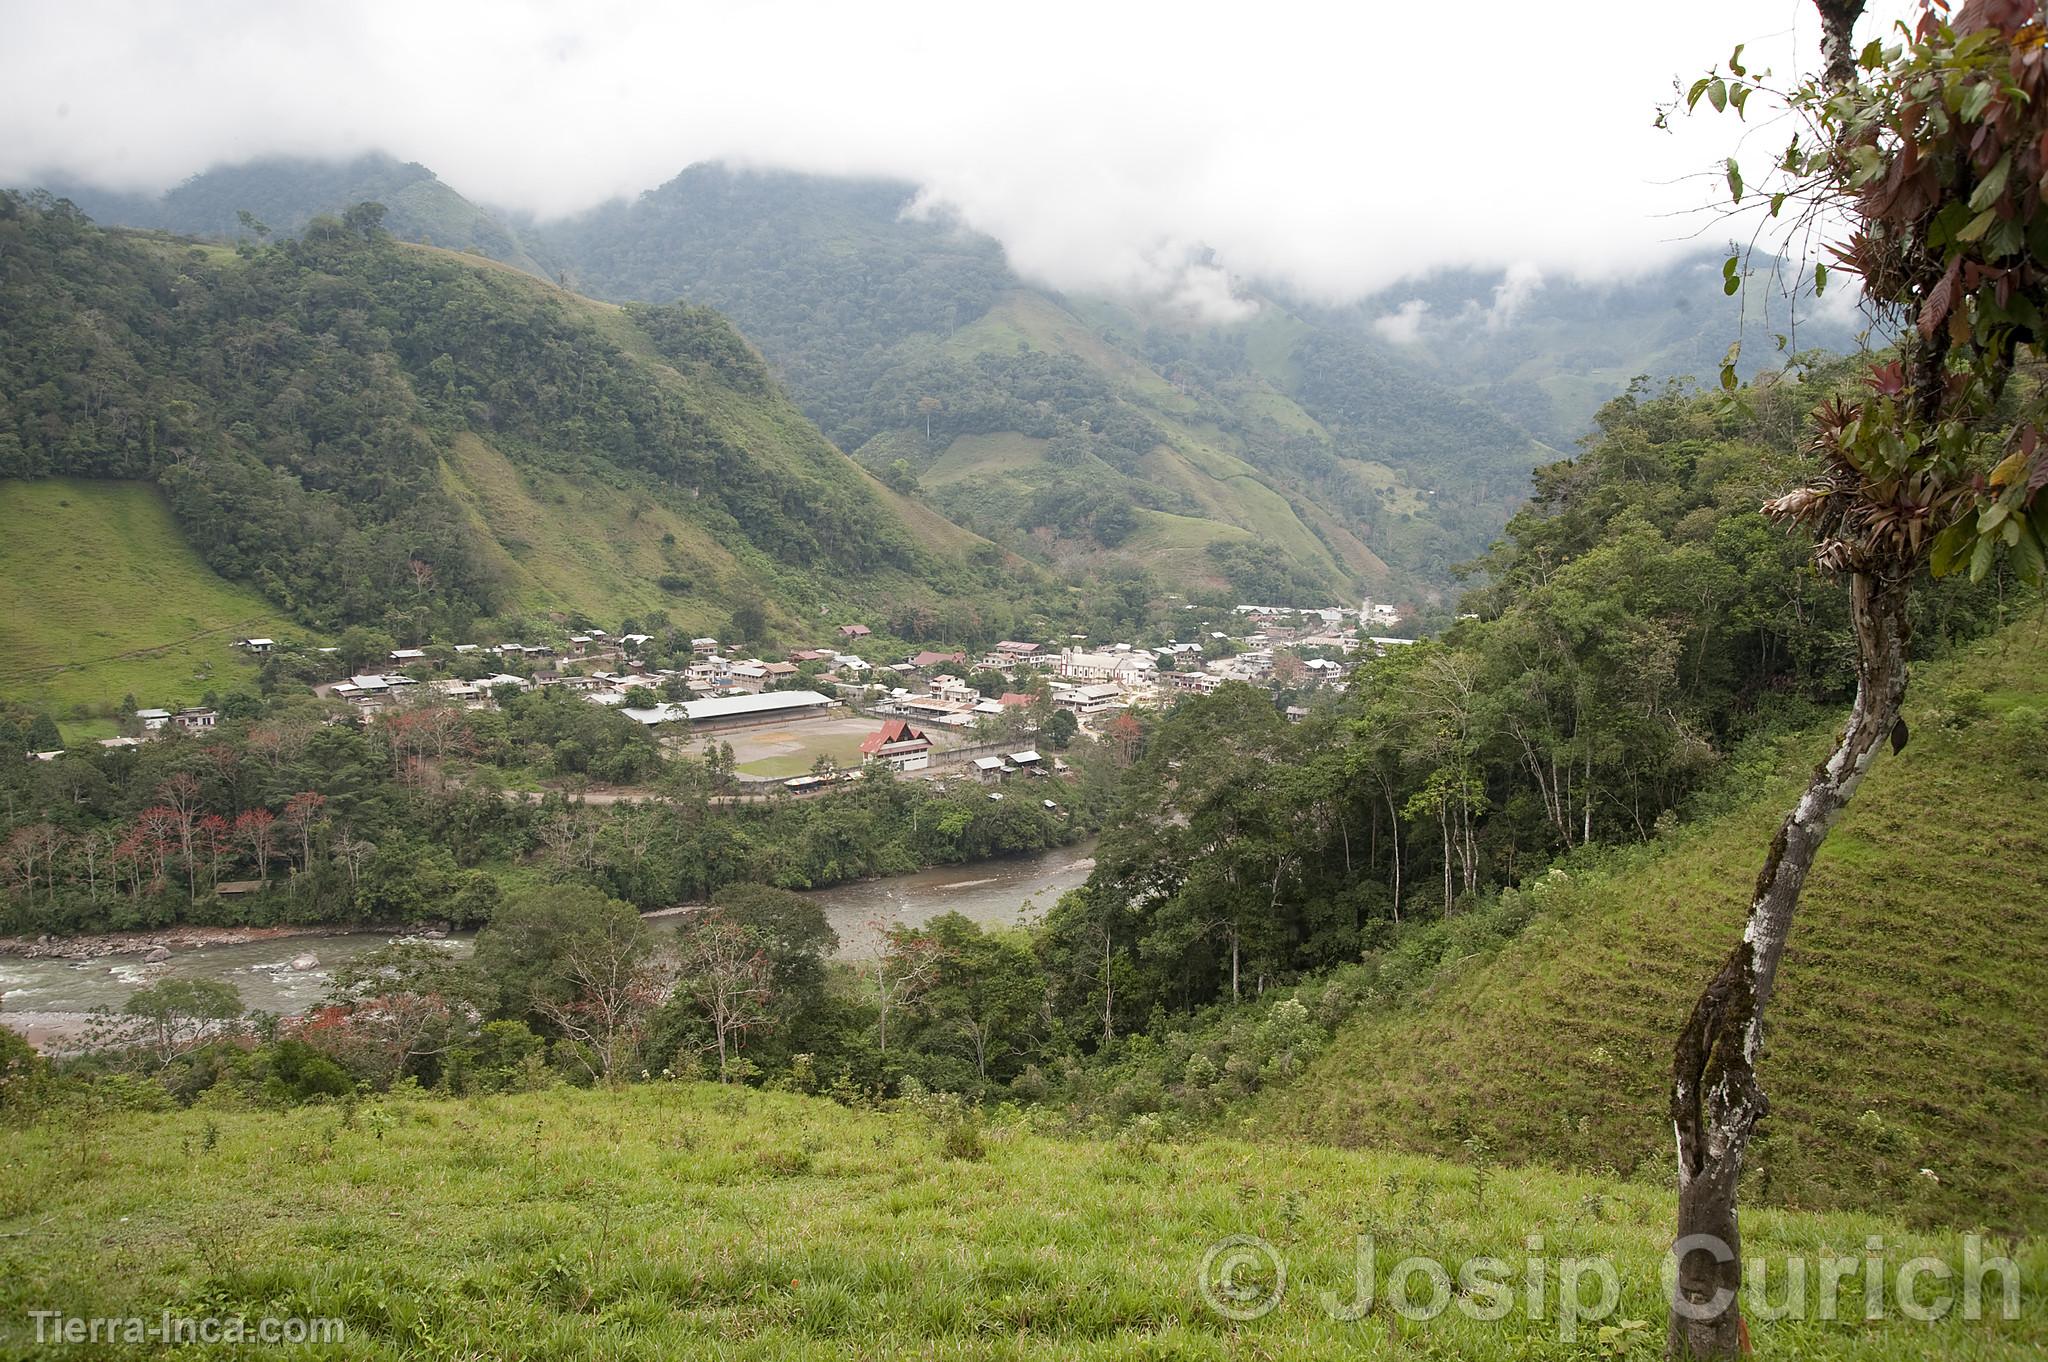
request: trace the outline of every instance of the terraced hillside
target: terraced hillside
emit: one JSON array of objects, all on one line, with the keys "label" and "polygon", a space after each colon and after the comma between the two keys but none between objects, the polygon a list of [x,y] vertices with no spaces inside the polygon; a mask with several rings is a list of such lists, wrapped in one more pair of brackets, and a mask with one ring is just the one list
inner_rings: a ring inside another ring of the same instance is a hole
[{"label": "terraced hillside", "polygon": [[[2048,995],[2048,832],[2037,815],[2048,788],[2048,617],[2036,614],[1956,660],[1921,670],[1906,712],[1914,738],[1902,754],[1881,760],[1821,852],[1780,977],[1761,1074],[1773,1107],[1750,1164],[1755,1197],[1774,1205],[1885,1206],[1921,1222],[2038,1225],[2048,1216],[2048,1057],[2039,1046],[2039,1001]],[[1533,923],[1499,954],[1454,965],[1415,1004],[1369,1013],[1345,1029],[1302,1080],[1265,1098],[1257,1119],[1274,1135],[1452,1153],[1474,1138],[1501,1159],[1658,1174],[1671,1159],[1665,1092],[1672,1038],[1699,988],[1739,936],[1748,888],[1783,809],[1829,739],[1817,733],[1768,753],[1769,792],[1590,873],[1554,878],[1528,891]]]}]

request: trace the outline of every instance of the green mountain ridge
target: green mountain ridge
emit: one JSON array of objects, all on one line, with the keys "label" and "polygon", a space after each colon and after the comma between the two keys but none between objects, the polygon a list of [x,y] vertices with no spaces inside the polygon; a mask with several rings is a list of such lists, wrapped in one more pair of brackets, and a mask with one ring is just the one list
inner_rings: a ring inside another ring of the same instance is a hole
[{"label": "green mountain ridge", "polygon": [[378,201],[389,209],[385,226],[401,239],[477,253],[543,277],[554,277],[505,216],[471,202],[422,166],[375,151],[346,161],[281,156],[211,168],[156,196],[108,190],[59,176],[41,182],[44,188],[73,202],[93,220],[109,225],[162,230],[183,236],[231,240],[249,234],[238,215],[245,211],[272,233],[297,234],[318,214],[338,214],[357,202]]},{"label": "green mountain ridge", "polygon": [[1019,576],[988,546],[883,486],[831,445],[778,391],[760,360],[717,314],[686,306],[625,308],[594,302],[478,257],[389,241],[373,222],[318,221],[280,246],[231,250],[163,236],[102,231],[60,205],[0,198],[0,236],[17,267],[0,287],[9,321],[1,351],[0,477],[74,476],[151,481],[162,487],[186,536],[216,573],[259,590],[314,631],[372,622],[414,636],[459,632],[479,616],[662,609],[690,627],[712,627],[749,599],[787,618],[815,618],[822,608],[869,612],[907,602],[1016,601]]},{"label": "green mountain ridge", "polygon": [[[1481,553],[1523,494],[1529,468],[1556,457],[1589,427],[1592,411],[1635,378],[1710,374],[1733,336],[1746,336],[1745,374],[1809,344],[1850,345],[1846,327],[1808,318],[1776,350],[1773,315],[1746,322],[1703,257],[1636,280],[1603,283],[1451,270],[1339,307],[1246,283],[1251,319],[1222,325],[1133,301],[1063,295],[1016,277],[997,242],[939,214],[911,212],[914,185],[696,165],[645,195],[544,224],[477,207],[419,166],[373,155],[341,164],[272,159],[208,171],[153,201],[67,186],[80,205],[106,220],[232,238],[240,206],[282,231],[366,197],[386,202],[393,234],[484,254],[604,299],[666,303],[679,298],[721,310],[760,348],[806,413],[872,472],[1014,554],[1069,571],[1140,565],[1171,582],[1308,601],[1359,591],[1440,600],[1453,566]],[[1406,341],[1381,333],[1404,305],[1423,309]]]},{"label": "green mountain ridge", "polygon": [[[1361,590],[1440,601],[1456,565],[1480,554],[1521,499],[1530,468],[1554,458],[1589,429],[1593,412],[1639,374],[1655,379],[1713,373],[1732,338],[1745,338],[1742,372],[1750,375],[1809,345],[1847,349],[1854,336],[1802,298],[1799,327],[1766,283],[1777,262],[1753,260],[1752,316],[1721,295],[1717,252],[1635,279],[1601,283],[1512,272],[1444,271],[1339,307],[1244,283],[1251,319],[1224,325],[1126,300],[1065,296],[1016,277],[997,242],[939,214],[912,211],[914,185],[695,165],[653,191],[542,224],[476,206],[420,166],[373,154],[338,164],[274,158],[199,174],[155,201],[64,185],[86,211],[107,221],[233,238],[241,207],[285,232],[365,198],[386,202],[394,235],[476,252],[611,301],[689,301],[725,312],[762,351],[807,415],[871,471],[1012,553],[1070,572],[1139,565],[1168,582],[1318,603]],[[1421,309],[1405,340],[1383,332],[1404,307]]]},{"label": "green mountain ridge", "polygon": [[[1359,589],[1434,594],[1454,563],[1482,549],[1543,452],[1529,438],[1419,371],[1352,345],[1334,345],[1305,385],[1291,362],[1295,339],[1273,344],[1274,327],[1212,326],[1105,298],[1068,298],[1017,278],[994,241],[945,220],[907,216],[913,186],[695,166],[638,199],[538,229],[580,286],[605,297],[692,298],[728,313],[788,378],[794,395],[833,438],[872,468],[908,481],[941,464],[954,487],[930,494],[935,507],[1013,550],[1057,563],[1133,557],[1175,579],[1230,585],[1241,594],[1316,599]],[[978,443],[996,438],[1005,452],[999,467],[976,465]],[[1264,372],[1247,355],[1254,335],[1275,355]],[[1439,477],[1444,449],[1466,466],[1457,477]],[[1025,457],[1020,440],[1044,441],[1043,458]],[[1341,388],[1349,406],[1326,400]]]}]

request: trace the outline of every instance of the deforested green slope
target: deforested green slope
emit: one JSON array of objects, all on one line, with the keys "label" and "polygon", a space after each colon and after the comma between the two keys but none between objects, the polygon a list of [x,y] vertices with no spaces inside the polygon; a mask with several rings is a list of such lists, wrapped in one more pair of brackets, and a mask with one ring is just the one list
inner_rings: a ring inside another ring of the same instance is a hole
[{"label": "deforested green slope", "polygon": [[[1921,669],[1906,711],[1914,738],[1902,754],[1881,759],[1820,854],[1779,980],[1761,1074],[1773,1107],[1750,1164],[1755,1197],[1778,1205],[1892,1207],[1922,1221],[2033,1226],[2048,1217],[2048,1054],[2040,1047],[2039,1008],[2048,991],[2048,830],[2038,814],[2048,790],[2048,620],[2037,614],[1950,662]],[[1672,1038],[1704,981],[1739,937],[1748,893],[1768,840],[1829,735],[1814,733],[1779,746],[1766,792],[1590,872],[1551,878],[1523,892],[1531,925],[1498,955],[1447,967],[1413,1004],[1367,1010],[1300,1081],[1262,1100],[1261,1122],[1271,1134],[1454,1153],[1475,1138],[1500,1157],[1590,1169],[1661,1170],[1671,1157],[1666,1091]]]},{"label": "deforested green slope", "polygon": [[0,694],[53,713],[70,741],[114,732],[113,712],[94,714],[97,723],[84,723],[74,706],[106,706],[132,692],[144,706],[186,703],[254,676],[253,660],[232,646],[237,637],[303,634],[270,600],[213,572],[185,540],[159,491],[144,483],[55,478],[31,482],[0,481],[0,581],[5,583],[6,604],[0,611]]}]

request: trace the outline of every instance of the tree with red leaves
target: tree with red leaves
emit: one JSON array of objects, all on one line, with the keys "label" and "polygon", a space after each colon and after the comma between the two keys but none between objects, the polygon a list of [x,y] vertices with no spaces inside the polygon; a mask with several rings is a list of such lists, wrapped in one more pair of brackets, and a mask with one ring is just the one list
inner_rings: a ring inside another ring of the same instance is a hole
[{"label": "tree with red leaves", "polygon": [[245,811],[236,817],[233,827],[234,841],[247,851],[259,879],[267,878],[269,865],[275,856],[275,816],[265,809],[256,808]]}]

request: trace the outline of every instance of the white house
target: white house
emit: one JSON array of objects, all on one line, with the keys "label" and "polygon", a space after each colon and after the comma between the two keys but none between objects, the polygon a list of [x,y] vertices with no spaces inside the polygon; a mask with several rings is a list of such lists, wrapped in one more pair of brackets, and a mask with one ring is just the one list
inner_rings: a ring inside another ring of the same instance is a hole
[{"label": "white house", "polygon": [[860,748],[865,761],[876,763],[903,772],[928,769],[932,745],[928,737],[905,721],[898,719],[885,722],[882,728],[863,741]]},{"label": "white house", "polygon": [[1157,669],[1157,660],[1150,653],[1133,651],[1093,652],[1070,648],[1063,648],[1056,666],[1056,673],[1063,678],[1082,681],[1141,680],[1149,678]]},{"label": "white house", "polygon": [[1096,683],[1056,689],[1053,698],[1056,705],[1070,710],[1082,718],[1124,707],[1124,699],[1122,689],[1114,684]]}]

